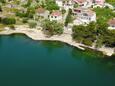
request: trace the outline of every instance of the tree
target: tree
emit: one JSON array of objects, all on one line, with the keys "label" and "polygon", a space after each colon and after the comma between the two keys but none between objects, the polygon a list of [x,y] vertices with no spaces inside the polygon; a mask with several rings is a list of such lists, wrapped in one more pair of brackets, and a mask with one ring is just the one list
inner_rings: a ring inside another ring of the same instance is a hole
[{"label": "tree", "polygon": [[4,0],[0,0],[0,3],[6,3],[6,1]]},{"label": "tree", "polygon": [[18,11],[17,11],[15,15],[21,17],[22,18],[23,17],[27,17],[28,16],[27,13],[22,13]]},{"label": "tree", "polygon": [[54,0],[47,0],[46,3],[45,8],[46,6],[46,9],[50,11],[55,10],[59,10],[59,6],[56,4]]},{"label": "tree", "polygon": [[65,26],[69,25],[67,24],[71,22],[72,22],[73,18],[72,17],[72,10],[70,8],[67,16],[65,20]]},{"label": "tree", "polygon": [[2,6],[0,6],[0,12],[2,12]]},{"label": "tree", "polygon": [[81,25],[75,26],[74,25],[72,30],[73,32],[72,36],[75,41],[80,42],[87,45],[91,46],[96,39],[96,35],[97,37],[96,32],[96,24],[93,22],[92,22],[86,26]]},{"label": "tree", "polygon": [[82,25],[76,26],[77,25],[73,26],[72,31],[73,32],[72,35],[73,39],[78,42],[82,42],[84,38],[83,39],[84,31],[83,33],[85,26]]},{"label": "tree", "polygon": [[45,20],[42,26],[43,28],[44,33],[51,36],[54,35],[58,34],[62,34],[63,32],[63,25],[59,23],[58,23],[55,21],[53,21]]},{"label": "tree", "polygon": [[108,29],[108,24],[106,23],[99,23],[101,24],[97,24],[97,31],[98,35],[100,35],[105,34]]},{"label": "tree", "polygon": [[62,14],[65,14],[66,12],[66,10],[64,9],[62,9]]}]

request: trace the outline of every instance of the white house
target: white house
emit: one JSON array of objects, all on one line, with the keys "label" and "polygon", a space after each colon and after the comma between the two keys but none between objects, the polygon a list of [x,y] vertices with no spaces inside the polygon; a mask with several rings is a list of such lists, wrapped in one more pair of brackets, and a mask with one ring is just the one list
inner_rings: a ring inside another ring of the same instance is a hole
[{"label": "white house", "polygon": [[110,19],[108,22],[108,26],[109,25],[108,29],[113,30],[115,30],[115,18],[112,18],[114,19]]},{"label": "white house", "polygon": [[93,11],[89,9],[83,8],[74,8],[73,11],[74,16],[75,14],[76,19],[74,22],[74,25],[76,20],[79,21],[77,20],[79,20],[80,25],[82,21],[82,24],[87,24],[91,22],[96,22],[96,13]]},{"label": "white house", "polygon": [[55,0],[56,4],[60,7],[60,9],[64,8],[65,10],[72,9],[73,9],[74,5],[73,1],[71,0]]},{"label": "white house", "polygon": [[50,14],[49,18],[51,22],[52,21],[54,20],[60,22],[62,21],[62,13],[59,11],[54,11]]},{"label": "white house", "polygon": [[72,0],[65,0],[63,6],[63,8],[67,9],[65,10],[72,9],[74,8],[74,4]]},{"label": "white house", "polygon": [[93,7],[104,7],[105,1],[106,0],[91,0]]},{"label": "white house", "polygon": [[92,6],[95,7],[103,7],[105,3],[105,0],[73,0],[75,4],[76,3],[81,7],[88,8]]},{"label": "white house", "polygon": [[93,3],[99,5],[104,5],[105,1],[106,0],[92,0]]},{"label": "white house", "polygon": [[55,0],[56,4],[60,7],[63,7],[63,0]]}]

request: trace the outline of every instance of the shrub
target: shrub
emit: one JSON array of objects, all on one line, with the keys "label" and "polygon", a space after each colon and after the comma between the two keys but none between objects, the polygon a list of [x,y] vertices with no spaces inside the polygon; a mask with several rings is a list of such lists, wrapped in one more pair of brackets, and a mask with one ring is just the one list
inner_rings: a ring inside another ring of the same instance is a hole
[{"label": "shrub", "polygon": [[16,19],[14,18],[3,18],[1,21],[2,23],[8,25],[15,24],[16,23]]},{"label": "shrub", "polygon": [[28,21],[28,19],[27,18],[23,18],[22,22],[25,23],[29,22]]},{"label": "shrub", "polygon": [[30,21],[29,24],[30,29],[31,28],[35,28],[37,25],[38,24],[34,21]]}]

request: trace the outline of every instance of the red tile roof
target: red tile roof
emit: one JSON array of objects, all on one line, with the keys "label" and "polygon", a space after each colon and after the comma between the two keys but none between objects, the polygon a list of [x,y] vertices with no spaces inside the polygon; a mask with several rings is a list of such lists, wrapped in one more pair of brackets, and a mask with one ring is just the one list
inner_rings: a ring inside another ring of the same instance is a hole
[{"label": "red tile roof", "polygon": [[77,3],[82,3],[86,2],[86,0],[72,0]]}]

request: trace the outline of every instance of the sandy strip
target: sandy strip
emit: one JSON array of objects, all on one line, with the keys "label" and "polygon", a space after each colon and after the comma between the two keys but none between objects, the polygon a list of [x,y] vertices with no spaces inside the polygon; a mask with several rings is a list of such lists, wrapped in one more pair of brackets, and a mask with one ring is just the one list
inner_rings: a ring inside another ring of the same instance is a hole
[{"label": "sandy strip", "polygon": [[[82,50],[85,50],[85,48],[83,48],[83,47],[87,47],[92,49],[96,49],[92,47],[91,47],[78,43],[76,43],[76,42],[72,40],[72,36],[69,34],[63,34],[59,36],[57,35],[50,37],[46,37],[41,30],[33,29],[32,29],[25,27],[19,26],[21,27],[19,27],[14,30],[9,30],[8,27],[5,31],[1,31],[0,34],[1,35],[8,35],[16,33],[21,33],[26,35],[34,40],[45,40],[56,41],[60,41],[66,43],[70,45],[78,48]],[[104,53],[106,55],[110,56],[114,54],[114,48],[107,48],[103,47],[97,50],[100,51]],[[80,46],[84,46],[82,47]]]}]

